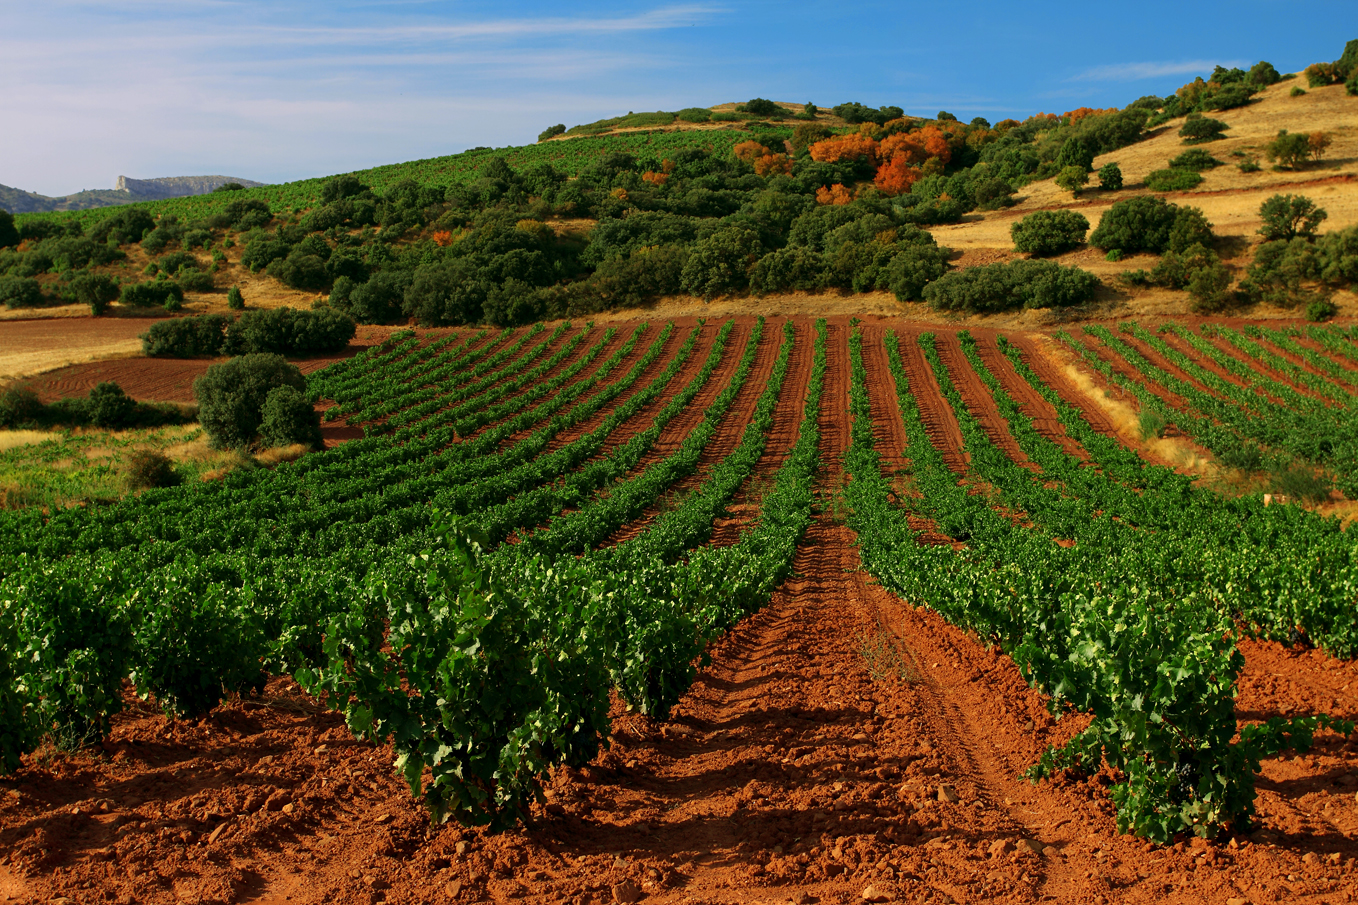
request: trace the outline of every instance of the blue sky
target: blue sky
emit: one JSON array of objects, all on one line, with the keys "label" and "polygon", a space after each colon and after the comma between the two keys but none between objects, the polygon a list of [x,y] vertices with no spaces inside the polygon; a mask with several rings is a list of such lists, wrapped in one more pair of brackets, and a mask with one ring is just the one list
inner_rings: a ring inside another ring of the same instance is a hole
[{"label": "blue sky", "polygon": [[450,153],[470,147],[526,144],[551,123],[576,124],[624,112],[709,105],[759,96],[830,106],[850,99],[930,115],[944,108],[966,120],[1123,105],[1145,94],[1165,94],[1216,64],[1247,66],[1265,58],[1284,72],[1339,57],[1346,39],[1358,37],[1358,5],[1352,0],[1249,0],[1074,5],[1044,0],[997,2],[657,2],[644,4],[501,2],[259,2],[255,0],[137,0],[115,3],[2,0],[0,21],[0,183],[52,195],[111,186],[119,174],[140,178],[218,173],[274,182]]}]

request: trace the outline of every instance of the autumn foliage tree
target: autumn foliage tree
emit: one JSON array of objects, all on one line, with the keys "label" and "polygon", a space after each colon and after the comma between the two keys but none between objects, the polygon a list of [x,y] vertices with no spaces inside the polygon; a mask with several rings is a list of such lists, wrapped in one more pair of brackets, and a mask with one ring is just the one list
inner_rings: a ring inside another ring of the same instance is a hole
[{"label": "autumn foliage tree", "polygon": [[853,199],[853,194],[843,185],[837,183],[831,186],[818,188],[816,194],[816,199],[819,204],[840,205],[849,204]]}]

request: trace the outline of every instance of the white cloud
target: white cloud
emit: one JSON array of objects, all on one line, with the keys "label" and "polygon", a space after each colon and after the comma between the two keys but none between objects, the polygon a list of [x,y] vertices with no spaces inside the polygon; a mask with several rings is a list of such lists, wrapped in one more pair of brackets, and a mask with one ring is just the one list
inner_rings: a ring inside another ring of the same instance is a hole
[{"label": "white cloud", "polygon": [[1068,79],[1073,82],[1094,81],[1133,81],[1175,75],[1209,74],[1218,64],[1227,67],[1244,67],[1250,64],[1239,61],[1193,60],[1176,62],[1166,61],[1120,63],[1091,68]]}]

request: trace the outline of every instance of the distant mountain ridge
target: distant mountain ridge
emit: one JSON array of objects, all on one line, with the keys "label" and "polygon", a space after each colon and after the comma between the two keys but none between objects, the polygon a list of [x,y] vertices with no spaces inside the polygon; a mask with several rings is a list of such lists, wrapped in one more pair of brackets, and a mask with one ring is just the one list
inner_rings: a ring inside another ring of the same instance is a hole
[{"label": "distant mountain ridge", "polygon": [[246,179],[216,175],[203,176],[165,177],[141,180],[119,175],[114,190],[86,190],[63,197],[50,197],[0,184],[0,208],[15,214],[38,212],[78,210],[209,193],[222,185],[234,182],[248,188],[258,187],[266,184]]}]

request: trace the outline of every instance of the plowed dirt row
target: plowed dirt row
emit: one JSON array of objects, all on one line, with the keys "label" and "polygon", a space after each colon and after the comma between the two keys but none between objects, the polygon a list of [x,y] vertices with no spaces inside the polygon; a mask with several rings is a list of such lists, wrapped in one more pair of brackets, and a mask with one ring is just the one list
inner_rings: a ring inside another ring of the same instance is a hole
[{"label": "plowed dirt row", "polygon": [[[1032,420],[1034,428],[1045,438],[1058,444],[1068,454],[1087,461],[1089,456],[1078,441],[1068,435],[1051,404],[1018,373],[1007,356],[1003,354],[995,343],[994,335],[977,335],[977,349],[979,357],[1009,395],[1016,401],[1024,415]],[[1085,401],[1082,406],[1088,407],[1089,403]]]},{"label": "plowed dirt row", "polygon": [[[1267,338],[1258,338],[1254,340],[1267,349],[1307,372],[1323,379],[1348,393],[1355,393],[1355,385],[1358,381],[1358,375],[1351,366],[1346,374],[1342,369],[1339,378],[1319,366],[1309,361],[1303,356],[1283,348]],[[1294,340],[1308,350],[1320,354],[1323,360],[1333,360],[1322,351],[1304,342],[1302,337],[1295,337]]]},{"label": "plowed dirt row", "polygon": [[991,394],[967,359],[955,334],[939,334],[936,346],[941,360],[962,397],[969,411],[976,419],[992,443],[1003,451],[1017,465],[1036,471],[1041,471],[1036,463],[1032,462],[1009,431],[1007,423],[999,411]]},{"label": "plowed dirt row", "polygon": [[795,343],[764,451],[750,475],[732,498],[724,515],[716,518],[709,543],[713,546],[728,546],[738,542],[743,532],[757,521],[763,496],[773,487],[778,469],[782,466],[797,439],[800,426],[805,410],[806,394],[814,360],[815,330],[811,323],[804,321],[796,326]]},{"label": "plowed dirt row", "polygon": [[[1172,348],[1188,357],[1194,364],[1224,381],[1259,396],[1260,400],[1278,405],[1287,405],[1280,398],[1256,384],[1252,384],[1238,376],[1232,374],[1216,361],[1189,345],[1187,341],[1171,333],[1167,333],[1162,338]],[[1155,352],[1157,363],[1168,361],[1148,345],[1133,337],[1124,337],[1130,344],[1134,344],[1149,358],[1151,353]],[[1187,373],[1175,364],[1175,372],[1182,376]],[[1203,385],[1202,380],[1194,380],[1199,386]],[[1220,391],[1214,395],[1223,396]]]},{"label": "plowed dirt row", "polygon": [[[756,350],[754,363],[746,380],[708,443],[702,448],[695,472],[672,485],[642,515],[616,530],[606,545],[622,543],[641,534],[652,524],[657,516],[682,500],[683,496],[702,486],[713,466],[718,464],[738,446],[771,374],[782,342],[782,325],[785,319],[770,318],[766,322]],[[737,363],[743,349],[741,345],[736,352]],[[720,395],[720,389],[710,399]]]},{"label": "plowed dirt row", "polygon": [[[1259,786],[1260,831],[1231,840],[1154,848],[1117,833],[1103,773],[1087,781],[1028,782],[1021,776],[1047,745],[1062,742],[1085,724],[1079,717],[1053,718],[1010,660],[932,613],[895,598],[865,575],[835,499],[849,437],[847,320],[829,323],[818,511],[788,580],[769,604],[712,647],[712,659],[667,722],[650,722],[615,705],[612,746],[585,769],[555,771],[530,824],[500,835],[431,823],[391,771],[392,751],[362,743],[286,679],[273,679],[262,696],[229,703],[201,721],[172,722],[131,695],[103,748],[75,756],[46,750],[0,784],[0,895],[18,903],[257,903],[261,905],[506,902],[603,904],[638,895],[643,903],[850,903],[871,896],[920,903],[1109,903],[1346,902],[1358,893],[1358,743],[1322,734],[1312,755],[1267,760]],[[1317,711],[1358,718],[1358,664],[1247,641],[1237,714],[1244,720]],[[865,363],[884,468],[900,468],[904,440],[881,340],[887,323],[865,328]],[[898,325],[916,399],[940,419],[932,434],[962,470],[960,435],[906,323]],[[802,405],[814,328],[804,320],[783,397]],[[1078,405],[1079,396],[1024,346],[1035,369]],[[794,427],[766,453],[760,469],[785,455]],[[731,337],[731,369],[744,340],[738,331]]]},{"label": "plowed dirt row", "polygon": [[959,474],[965,473],[970,458],[963,450],[963,439],[948,402],[944,399],[932,369],[917,341],[920,331],[916,330],[899,331],[899,341],[903,368],[920,411],[926,430],[934,446],[940,450],[949,468]]},{"label": "plowed dirt row", "polygon": [[[1214,336],[1206,339],[1217,349],[1259,374],[1262,378],[1282,384],[1289,387],[1301,395],[1322,402],[1329,401],[1324,395],[1298,382],[1290,375],[1284,374],[1271,364],[1252,358],[1243,350],[1238,348],[1224,338]],[[1266,391],[1271,398],[1278,398],[1274,392]]]}]

